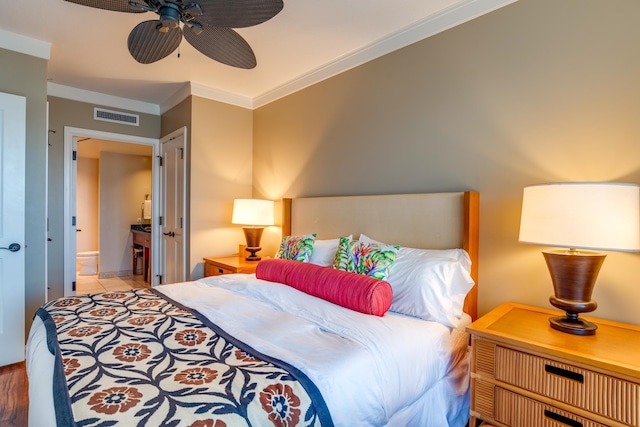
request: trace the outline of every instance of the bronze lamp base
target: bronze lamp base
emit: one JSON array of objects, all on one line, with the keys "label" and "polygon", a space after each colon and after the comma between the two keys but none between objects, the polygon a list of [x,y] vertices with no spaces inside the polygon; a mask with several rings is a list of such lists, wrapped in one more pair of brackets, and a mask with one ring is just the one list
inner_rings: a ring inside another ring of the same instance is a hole
[{"label": "bronze lamp base", "polygon": [[595,311],[597,304],[591,297],[596,279],[606,255],[598,252],[578,251],[573,248],[566,251],[542,251],[550,273],[554,288],[554,295],[549,298],[550,302],[553,306],[566,312],[566,316],[553,317],[549,319],[552,328],[566,333],[578,335],[592,335],[596,333],[597,325],[580,318],[578,314]]},{"label": "bronze lamp base", "polygon": [[243,229],[247,245],[245,250],[250,253],[245,259],[251,261],[255,261],[262,260],[260,256],[255,254],[261,250],[260,243],[261,238],[264,228],[262,227],[244,227]]},{"label": "bronze lamp base", "polygon": [[551,317],[549,321],[552,328],[560,331],[576,335],[594,335],[598,326],[593,323],[578,317],[578,313],[567,312],[567,314],[564,318],[563,316]]}]

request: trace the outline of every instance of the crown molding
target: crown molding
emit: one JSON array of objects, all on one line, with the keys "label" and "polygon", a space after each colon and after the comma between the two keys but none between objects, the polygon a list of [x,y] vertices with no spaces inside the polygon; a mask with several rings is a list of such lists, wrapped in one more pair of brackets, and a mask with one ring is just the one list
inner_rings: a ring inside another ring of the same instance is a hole
[{"label": "crown molding", "polygon": [[250,98],[207,86],[196,82],[187,82],[183,87],[161,103],[161,113],[163,114],[178,104],[191,95],[198,96],[203,98],[212,100],[249,109],[253,109],[253,100]]},{"label": "crown molding", "polygon": [[235,94],[206,86],[195,82],[191,82],[191,94],[202,97],[216,100],[222,102],[250,109],[253,109],[253,99],[251,98]]},{"label": "crown molding", "polygon": [[160,115],[160,105],[154,104],[105,94],[76,88],[62,85],[51,82],[47,82],[47,95],[83,102],[91,103],[103,106],[156,115]]},{"label": "crown molding", "polygon": [[46,42],[0,29],[0,48],[6,49],[36,57],[48,60],[50,59],[51,49],[51,43]]},{"label": "crown molding", "polygon": [[182,87],[166,99],[160,104],[160,115],[165,113],[191,95],[191,86],[189,82],[186,82]]}]

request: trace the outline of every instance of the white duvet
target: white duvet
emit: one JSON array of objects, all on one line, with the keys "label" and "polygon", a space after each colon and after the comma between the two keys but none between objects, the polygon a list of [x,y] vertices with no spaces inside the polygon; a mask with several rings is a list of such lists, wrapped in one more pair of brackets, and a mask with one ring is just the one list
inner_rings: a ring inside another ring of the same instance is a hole
[{"label": "white duvet", "polygon": [[[466,362],[466,333],[442,325],[392,313],[379,317],[356,312],[308,295],[288,286],[256,279],[254,275],[237,274],[211,277],[192,282],[159,286],[155,288],[173,300],[199,311],[224,330],[262,353],[287,362],[304,372],[316,385],[322,394],[336,426],[371,426],[404,425],[420,418],[422,424],[433,418],[433,426],[464,425],[468,414]],[[34,322],[27,349],[27,366],[30,382],[30,426],[47,426],[45,419],[54,420],[52,413],[50,367],[53,358],[46,349],[46,335],[41,322]],[[434,406],[432,402],[441,402],[452,407]],[[51,418],[41,416],[48,411]]]}]

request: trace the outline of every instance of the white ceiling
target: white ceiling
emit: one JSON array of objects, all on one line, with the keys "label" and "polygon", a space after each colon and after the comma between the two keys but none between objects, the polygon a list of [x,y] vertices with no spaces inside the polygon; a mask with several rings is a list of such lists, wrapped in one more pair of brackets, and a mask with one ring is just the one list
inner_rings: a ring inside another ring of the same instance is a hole
[{"label": "white ceiling", "polygon": [[49,88],[59,92],[74,88],[89,91],[166,107],[179,101],[190,93],[250,108],[255,108],[343,71],[513,2],[507,0],[284,0],[284,9],[272,19],[255,27],[236,29],[253,47],[257,60],[257,67],[251,70],[238,69],[221,64],[204,56],[182,40],[179,59],[175,53],[153,64],[143,65],[131,58],[127,48],[127,35],[139,22],[158,18],[154,13],[131,14],[108,11],[78,5],[62,0],[3,0],[0,16],[0,47],[32,54],[25,46],[37,41],[51,43],[48,66]]}]

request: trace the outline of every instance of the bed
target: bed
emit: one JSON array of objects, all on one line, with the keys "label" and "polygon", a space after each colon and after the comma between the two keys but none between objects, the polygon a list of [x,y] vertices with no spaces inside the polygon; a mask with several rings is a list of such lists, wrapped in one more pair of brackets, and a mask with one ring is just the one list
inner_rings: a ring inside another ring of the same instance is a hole
[{"label": "bed", "polygon": [[[46,303],[35,316],[27,346],[30,403],[29,420],[32,426],[94,425],[201,426],[464,426],[469,418],[469,369],[468,336],[463,328],[476,317],[478,254],[478,192],[455,192],[405,195],[303,198],[282,200],[283,237],[278,257],[260,262],[255,275],[243,274],[216,276],[185,283],[158,286],[153,289],[68,297]],[[383,280],[327,267],[343,251],[346,266],[372,268],[364,254],[376,247],[389,261]],[[420,294],[411,283],[426,279],[439,282]],[[310,246],[307,263],[291,257],[300,255]],[[352,262],[354,247],[366,262]],[[306,243],[285,248],[286,243]]]}]

